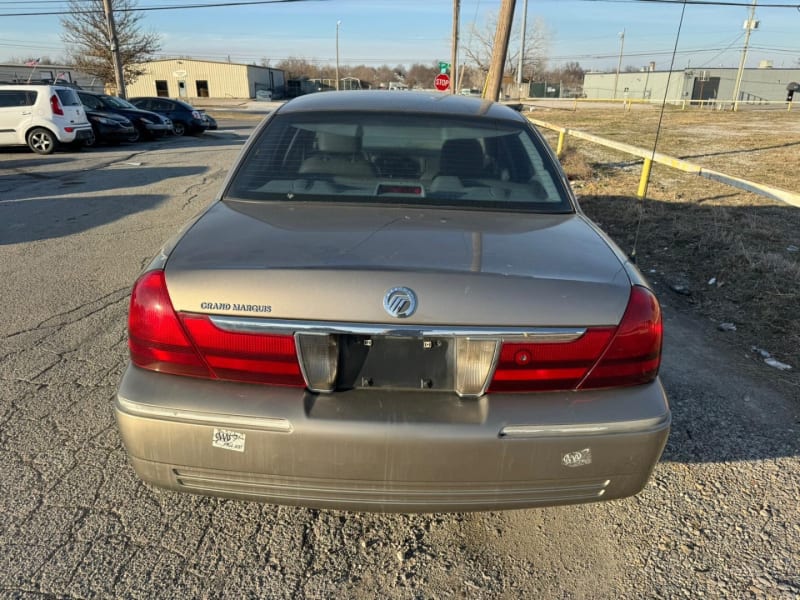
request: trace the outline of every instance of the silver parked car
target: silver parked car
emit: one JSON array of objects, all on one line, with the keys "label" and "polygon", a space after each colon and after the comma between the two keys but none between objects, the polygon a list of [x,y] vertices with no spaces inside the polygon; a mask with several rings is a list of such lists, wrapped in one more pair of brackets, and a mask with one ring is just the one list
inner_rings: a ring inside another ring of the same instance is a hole
[{"label": "silver parked car", "polygon": [[670,425],[670,409],[658,376],[662,339],[661,309],[650,287],[624,254],[582,213],[556,160],[538,133],[518,112],[480,99],[423,93],[344,92],[306,96],[290,101],[267,118],[249,139],[218,200],[160,252],[134,286],[128,319],[131,362],[120,385],[114,411],[135,472],[146,481],[174,490],[287,504],[357,510],[409,512],[492,510],[607,500],[635,494],[644,487],[664,448]]}]

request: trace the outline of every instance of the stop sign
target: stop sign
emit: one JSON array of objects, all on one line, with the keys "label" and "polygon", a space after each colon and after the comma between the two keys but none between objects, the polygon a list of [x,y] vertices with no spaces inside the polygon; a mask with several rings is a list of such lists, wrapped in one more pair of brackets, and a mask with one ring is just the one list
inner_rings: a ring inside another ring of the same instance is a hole
[{"label": "stop sign", "polygon": [[450,79],[449,75],[445,74],[440,74],[436,76],[434,83],[436,90],[441,91],[445,91],[449,88],[450,84]]}]

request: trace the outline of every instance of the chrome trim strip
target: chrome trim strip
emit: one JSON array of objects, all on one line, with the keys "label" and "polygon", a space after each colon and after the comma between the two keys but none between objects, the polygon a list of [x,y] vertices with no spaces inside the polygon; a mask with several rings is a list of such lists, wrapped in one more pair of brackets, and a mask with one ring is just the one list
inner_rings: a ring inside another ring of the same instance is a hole
[{"label": "chrome trim strip", "polygon": [[317,321],[286,320],[209,315],[212,322],[221,329],[232,332],[245,333],[274,333],[293,334],[297,333],[342,334],[409,337],[463,336],[468,337],[496,338],[505,341],[514,340],[548,342],[568,342],[579,338],[586,332],[586,328],[566,327],[495,327],[391,324],[348,323]]},{"label": "chrome trim strip", "polygon": [[133,416],[183,422],[189,421],[204,424],[222,425],[233,427],[240,427],[280,433],[290,433],[294,430],[290,421],[283,418],[261,417],[254,417],[243,415],[234,415],[194,411],[168,408],[133,402],[117,397],[116,402],[118,409]]},{"label": "chrome trim strip", "polygon": [[621,422],[578,425],[507,425],[500,430],[499,437],[518,439],[535,438],[607,435],[630,433],[642,433],[663,428],[671,422],[671,412],[664,415],[648,419]]}]

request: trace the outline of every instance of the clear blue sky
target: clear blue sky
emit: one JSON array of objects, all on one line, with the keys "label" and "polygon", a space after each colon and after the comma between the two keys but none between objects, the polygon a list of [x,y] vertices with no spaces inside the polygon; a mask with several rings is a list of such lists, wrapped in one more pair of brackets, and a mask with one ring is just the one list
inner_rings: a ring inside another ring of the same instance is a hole
[{"label": "clear blue sky", "polygon": [[[340,60],[342,64],[406,64],[449,59],[452,12],[452,0],[325,0],[280,4],[146,12],[143,26],[162,35],[162,54],[242,62],[258,61],[263,57],[276,62],[291,55],[330,64],[335,60],[336,22],[340,21]],[[625,30],[623,65],[642,66],[653,60],[659,70],[669,68],[681,6],[620,1],[598,2],[571,0],[529,0],[528,19],[541,18],[550,31],[549,66],[556,66],[573,60],[588,68],[614,70],[620,48],[620,31]],[[738,66],[747,7],[691,6],[687,7],[675,68]],[[56,16],[3,16],[9,13],[65,9],[59,0],[0,1],[0,62],[12,57],[66,56],[60,38],[61,24]],[[797,67],[800,59],[800,11],[796,8],[758,8],[756,14],[761,26],[752,35],[748,66],[757,66],[759,59],[773,60],[775,67]],[[462,44],[469,43],[471,24],[484,25],[487,14],[498,9],[501,0],[461,0]],[[140,7],[189,3],[193,0],[139,0]],[[516,29],[524,0],[517,0]],[[215,0],[194,0],[203,3]]]}]

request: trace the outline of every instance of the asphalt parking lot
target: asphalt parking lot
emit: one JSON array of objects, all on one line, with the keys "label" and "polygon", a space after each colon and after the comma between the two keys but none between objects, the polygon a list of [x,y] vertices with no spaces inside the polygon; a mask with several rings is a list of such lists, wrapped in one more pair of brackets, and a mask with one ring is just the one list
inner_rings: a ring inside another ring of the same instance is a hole
[{"label": "asphalt parking lot", "polygon": [[666,337],[662,378],[672,401],[674,423],[669,443],[648,487],[635,498],[600,504],[508,512],[447,515],[383,515],[300,509],[192,496],[157,490],[140,482],[129,467],[112,416],[111,403],[127,359],[126,316],[129,288],[140,271],[179,226],[210,203],[254,122],[220,120],[220,130],[198,137],[170,138],[150,143],[37,156],[24,149],[0,149],[0,371],[0,592],[3,598],[157,598],[537,598],[800,597],[800,395],[742,367],[746,358],[713,343],[707,325],[677,311],[665,297]]}]

